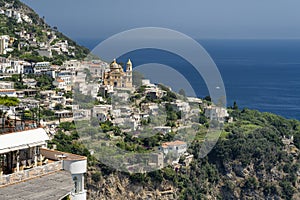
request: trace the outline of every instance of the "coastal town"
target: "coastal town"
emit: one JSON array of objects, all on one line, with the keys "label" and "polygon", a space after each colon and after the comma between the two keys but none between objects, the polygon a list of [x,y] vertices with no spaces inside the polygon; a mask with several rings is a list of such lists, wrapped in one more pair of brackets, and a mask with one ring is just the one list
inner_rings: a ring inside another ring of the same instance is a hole
[{"label": "coastal town", "polygon": [[[176,170],[188,167],[194,156],[188,152],[189,138],[193,138],[200,126],[208,126],[208,121],[214,121],[221,124],[229,120],[227,110],[202,99],[177,94],[169,87],[159,84],[155,84],[144,78],[137,79],[134,75],[133,64],[129,59],[124,67],[114,59],[110,64],[99,59],[77,59],[75,51],[77,47],[70,44],[67,39],[58,36],[56,28],[44,27],[39,32],[30,30],[30,26],[37,22],[33,15],[18,5],[6,3],[0,7],[1,19],[10,23],[22,25],[12,31],[7,31],[5,35],[0,35],[0,89],[1,110],[0,131],[0,187],[2,192],[0,198],[12,197],[13,190],[19,190],[25,182],[34,185],[40,185],[40,193],[30,187],[15,195],[14,198],[40,199],[39,194],[44,192],[43,184],[47,181],[47,198],[52,195],[52,199],[61,199],[68,196],[72,199],[82,200],[87,198],[85,187],[84,175],[87,171],[87,158],[67,152],[58,151],[55,145],[47,145],[57,134],[58,127],[64,124],[75,124],[86,147],[92,155],[99,159],[99,148],[105,149],[112,144],[127,152],[149,153],[146,163],[142,165],[125,160],[118,164],[122,169],[131,173],[138,172],[143,173],[170,165]],[[139,145],[129,149],[129,144],[140,140]],[[198,122],[201,113],[203,122]],[[90,134],[92,128],[94,133]]]},{"label": "coastal town", "polygon": [[30,8],[18,0],[0,0],[0,199],[60,200],[113,199],[293,199],[299,199],[300,183],[299,157],[300,153],[300,124],[298,120],[285,119],[272,113],[266,113],[239,107],[236,102],[226,108],[222,102],[226,97],[217,101],[208,96],[202,98],[187,95],[183,89],[177,90],[163,83],[157,83],[139,72],[134,59],[127,57],[107,60],[92,54],[89,49],[79,45],[59,31],[55,25],[48,25],[46,16],[41,17]]},{"label": "coastal town", "polygon": [[[191,119],[198,118],[201,110],[198,108],[203,107],[202,111],[207,119],[224,122],[228,114],[226,109],[205,103],[200,99],[192,97],[185,97],[177,98],[175,93],[169,87],[153,84],[147,79],[142,79],[140,87],[135,87],[132,82],[132,62],[128,60],[125,71],[115,60],[110,64],[100,61],[83,61],[71,60],[64,62],[62,66],[52,65],[48,62],[36,63],[29,64],[22,60],[12,61],[9,59],[2,58],[1,68],[4,72],[9,67],[12,73],[2,73],[0,84],[0,93],[1,97],[8,97],[17,98],[22,106],[23,111],[28,114],[32,108],[38,108],[38,113],[32,113],[37,119],[38,123],[42,125],[50,136],[55,135],[55,130],[59,123],[86,120],[90,121],[97,120],[98,124],[104,123],[110,121],[113,126],[120,127],[122,132],[136,132],[143,129],[143,125],[146,125],[148,120],[152,120],[154,125],[156,116],[162,117],[163,116],[160,112],[168,107],[169,111],[164,118],[171,118],[150,128],[156,132],[159,132],[164,135],[178,130],[184,127],[190,127],[194,123],[199,121]],[[20,115],[20,112],[14,107],[9,106],[3,110],[11,116]],[[96,80],[97,84],[87,84],[87,78]],[[162,144],[162,151],[165,149],[168,144]],[[88,102],[81,98],[88,97]],[[177,143],[185,145],[181,140]],[[42,90],[41,86],[47,88]],[[74,88],[79,90],[74,92]]]},{"label": "coastal town", "polygon": [[[0,65],[1,69],[0,91],[1,99],[4,103],[1,107],[1,127],[0,144],[1,152],[1,187],[10,191],[11,187],[4,187],[10,184],[28,180],[41,175],[46,179],[49,174],[60,169],[60,176],[66,179],[64,183],[69,184],[68,176],[63,174],[64,170],[71,173],[76,187],[72,189],[71,195],[75,199],[86,199],[83,174],[87,171],[87,161],[85,157],[75,155],[47,148],[47,142],[56,135],[57,127],[62,123],[74,123],[78,126],[76,130],[83,133],[79,135],[86,138],[86,129],[81,130],[80,122],[84,121],[89,123],[83,128],[103,128],[100,132],[88,137],[87,147],[97,158],[97,149],[100,145],[99,135],[104,134],[107,143],[111,143],[127,150],[122,144],[130,134],[132,138],[138,138],[144,133],[160,136],[152,145],[144,140],[139,147],[142,152],[151,152],[151,157],[147,162],[146,166],[140,166],[134,163],[123,163],[123,168],[130,172],[146,172],[147,170],[160,169],[168,165],[172,165],[175,171],[183,167],[187,167],[194,157],[187,152],[189,142],[185,140],[188,133],[195,133],[195,128],[205,125],[198,122],[201,111],[206,119],[222,123],[229,119],[226,109],[216,106],[197,98],[181,96],[172,91],[171,88],[158,84],[154,84],[146,79],[141,79],[139,86],[133,86],[133,68],[132,63],[129,59],[125,69],[115,60],[109,64],[99,60],[87,61],[69,60],[64,62],[61,66],[53,65],[49,62],[29,63],[21,59],[15,60],[2,57]],[[18,103],[9,103],[11,100]],[[13,186],[18,187],[19,183]],[[98,138],[94,142],[93,138]]]}]

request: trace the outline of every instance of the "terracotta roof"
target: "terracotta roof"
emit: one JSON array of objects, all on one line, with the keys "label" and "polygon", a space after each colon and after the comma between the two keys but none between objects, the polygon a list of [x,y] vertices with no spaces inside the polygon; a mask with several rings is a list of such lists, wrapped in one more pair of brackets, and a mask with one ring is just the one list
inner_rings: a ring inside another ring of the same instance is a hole
[{"label": "terracotta roof", "polygon": [[89,64],[89,67],[101,67],[101,65],[99,64]]},{"label": "terracotta roof", "polygon": [[15,92],[17,90],[13,89],[0,89],[0,92]]},{"label": "terracotta roof", "polygon": [[64,82],[64,80],[63,80],[59,78],[60,79],[55,80],[58,82]]}]

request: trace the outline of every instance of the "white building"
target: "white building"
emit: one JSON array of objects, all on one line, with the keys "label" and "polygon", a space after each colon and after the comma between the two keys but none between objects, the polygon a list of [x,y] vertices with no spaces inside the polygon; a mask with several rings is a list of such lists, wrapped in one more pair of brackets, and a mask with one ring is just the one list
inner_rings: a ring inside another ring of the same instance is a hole
[{"label": "white building", "polygon": [[34,66],[34,73],[37,74],[47,74],[48,72],[49,70],[50,72],[50,66],[51,68],[50,62],[37,62]]},{"label": "white building", "polygon": [[176,102],[172,102],[171,105],[174,110],[179,111],[184,113],[188,113],[190,110],[190,108],[189,103],[179,100],[176,100]]},{"label": "white building", "polygon": [[66,98],[63,96],[56,95],[52,95],[50,98],[50,100],[53,105],[53,108],[56,104],[60,104],[65,105],[66,101]]},{"label": "white building", "polygon": [[108,114],[109,116],[109,114],[112,110],[112,105],[97,105],[93,107],[92,113],[92,117],[94,117],[98,119],[98,120],[102,122],[106,121],[109,117]]},{"label": "white building", "polygon": [[8,9],[5,11],[5,15],[10,18],[13,16],[13,10],[12,9]]},{"label": "white building", "polygon": [[73,116],[74,120],[90,120],[91,118],[91,110],[89,109],[74,109],[73,107]]},{"label": "white building", "polygon": [[171,154],[178,158],[182,155],[187,151],[187,143],[183,141],[175,140],[177,141],[167,142],[164,143],[159,147],[159,151],[161,151],[166,155],[170,153]]},{"label": "white building", "polygon": [[0,81],[0,89],[14,89],[14,82],[2,81]]},{"label": "white building", "polygon": [[35,88],[37,84],[37,81],[34,79],[23,79],[23,84],[25,85],[29,88]]},{"label": "white building", "polygon": [[26,120],[22,119],[23,113],[10,113],[14,111],[9,109],[10,115],[0,116],[0,192],[0,199],[26,199],[37,200],[41,199],[58,200],[68,196],[73,200],[86,200],[86,191],[84,188],[84,175],[87,169],[87,157],[76,155],[69,153],[47,149],[47,143],[50,139],[46,131],[42,128],[40,128],[37,120]]},{"label": "white building", "polygon": [[[96,98],[98,94],[99,90],[99,88],[98,84],[93,84],[79,83],[78,86],[79,90],[82,94],[92,96],[94,98]],[[76,83],[77,85],[77,82]]]},{"label": "white building", "polygon": [[32,121],[29,122],[17,120],[15,129],[19,132],[12,131],[12,127],[8,127],[8,125],[2,126],[0,134],[0,185],[1,189],[0,194],[0,199],[26,199],[37,200],[41,199],[56,200],[69,196],[73,200],[86,200],[86,191],[84,188],[84,175],[87,169],[87,158],[82,156],[72,154],[48,149],[46,148],[49,137],[43,128],[37,128],[37,124],[32,124]]},{"label": "white building", "polygon": [[0,54],[6,54],[7,52],[8,46],[9,48],[10,37],[7,35],[3,35],[1,36],[0,37]]},{"label": "white building", "polygon": [[17,97],[17,94],[15,89],[0,89],[0,96],[16,97]]},{"label": "white building", "polygon": [[229,115],[226,108],[215,106],[207,106],[209,107],[205,108],[205,116],[211,120],[224,121],[226,117],[230,116]]},{"label": "white building", "polygon": [[67,70],[65,71],[61,71],[57,74],[57,78],[58,77],[65,81],[66,85],[70,85],[73,84],[75,77],[75,71]]},{"label": "white building", "polygon": [[187,101],[190,103],[195,104],[202,104],[203,103],[201,99],[200,98],[192,97],[187,97]]},{"label": "white building", "polygon": [[20,73],[23,74],[24,72],[24,66],[30,65],[31,64],[25,61],[15,60],[14,60],[12,61],[11,62],[11,69],[14,71],[11,73],[20,74]]},{"label": "white building", "polygon": [[83,63],[86,65],[90,71],[91,75],[95,77],[103,78],[104,73],[108,70],[109,70],[109,64],[101,61],[95,61],[91,62]]},{"label": "white building", "polygon": [[74,70],[79,69],[81,65],[80,61],[76,60],[68,60],[70,61],[66,61],[63,63],[63,67],[67,69],[68,70]]},{"label": "white building", "polygon": [[22,14],[22,19],[26,22],[31,24],[32,23],[32,19],[28,16],[27,15],[22,13],[21,16]]},{"label": "white building", "polygon": [[11,64],[9,59],[2,57],[0,57],[0,73],[6,73],[6,69],[12,66],[11,65]]},{"label": "white building", "polygon": [[67,85],[65,81],[63,79],[59,78],[58,78],[53,81],[53,85],[60,89],[66,90],[67,89]]},{"label": "white building", "polygon": [[22,23],[23,21],[21,17],[21,13],[17,12],[14,13],[17,23]]}]

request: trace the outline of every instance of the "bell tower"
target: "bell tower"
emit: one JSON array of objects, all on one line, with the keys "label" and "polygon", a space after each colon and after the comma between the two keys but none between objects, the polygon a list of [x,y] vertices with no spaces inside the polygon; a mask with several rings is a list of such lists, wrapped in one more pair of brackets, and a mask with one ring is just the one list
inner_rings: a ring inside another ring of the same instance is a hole
[{"label": "bell tower", "polygon": [[131,88],[132,86],[132,63],[130,59],[129,59],[126,65],[126,87]]},{"label": "bell tower", "polygon": [[126,72],[132,71],[132,63],[130,59],[129,59],[126,65]]}]

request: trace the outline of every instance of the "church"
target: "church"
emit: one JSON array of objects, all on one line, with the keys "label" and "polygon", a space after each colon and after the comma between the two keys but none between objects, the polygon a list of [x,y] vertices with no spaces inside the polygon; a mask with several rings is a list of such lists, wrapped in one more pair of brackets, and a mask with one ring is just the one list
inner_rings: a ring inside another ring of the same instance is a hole
[{"label": "church", "polygon": [[114,60],[110,65],[110,70],[104,73],[103,82],[104,85],[110,85],[117,88],[132,88],[132,64],[130,60],[130,58],[128,61],[126,65],[126,71],[124,71],[122,66],[116,62],[115,58]]}]

